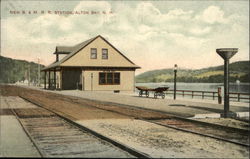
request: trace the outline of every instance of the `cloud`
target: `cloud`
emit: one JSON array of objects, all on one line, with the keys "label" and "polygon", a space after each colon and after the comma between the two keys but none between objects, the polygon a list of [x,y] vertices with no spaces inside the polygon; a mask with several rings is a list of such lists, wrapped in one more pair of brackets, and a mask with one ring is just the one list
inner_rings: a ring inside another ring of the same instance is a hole
[{"label": "cloud", "polygon": [[198,19],[210,24],[219,23],[227,23],[228,21],[228,20],[224,18],[224,13],[219,7],[215,6],[210,6],[206,9],[205,9],[201,15],[196,16],[196,19]]},{"label": "cloud", "polygon": [[148,2],[142,2],[137,5],[135,13],[138,20],[142,22],[140,23],[144,23],[148,25],[154,25],[154,24],[159,22],[159,19],[154,17],[158,17],[161,16],[161,13],[152,3]]},{"label": "cloud", "polygon": [[184,20],[188,20],[192,18],[193,11],[192,10],[186,11],[181,10],[183,9],[175,9],[171,10],[166,14],[162,17],[166,20],[175,19]]},{"label": "cloud", "polygon": [[72,10],[77,11],[97,11],[101,12],[103,11],[107,11],[107,12],[111,10],[111,6],[109,2],[103,1],[94,2],[92,1],[81,1],[81,2],[77,4],[77,6]]},{"label": "cloud", "polygon": [[196,49],[200,48],[205,40],[205,39],[193,37],[189,37],[182,34],[171,33],[170,36],[171,34],[172,40],[173,38],[176,42],[176,44],[177,44],[183,48],[189,49],[187,48]]},{"label": "cloud", "polygon": [[[3,42],[6,44],[5,51],[10,50],[16,53],[20,50],[24,52],[28,50],[31,56],[36,56],[37,51],[48,57],[54,58],[51,54],[54,50],[56,45],[74,45],[94,36],[101,34],[133,61],[143,68],[141,71],[157,68],[171,67],[176,62],[187,65],[186,67],[203,67],[206,65],[210,65],[216,62],[212,59],[218,55],[210,54],[218,47],[225,46],[229,46],[241,47],[243,51],[248,49],[249,25],[246,21],[246,16],[235,13],[225,16],[224,10],[221,7],[213,5],[207,7],[201,11],[180,8],[178,7],[168,10],[162,10],[152,3],[148,1],[144,2],[136,2],[132,5],[129,3],[117,3],[114,5],[112,1],[81,1],[71,10],[76,11],[85,11],[106,12],[113,11],[113,14],[106,14],[68,15],[68,16],[49,14],[41,15],[32,18],[25,16],[11,16],[4,20],[2,18],[2,25],[6,28],[3,32],[5,33],[3,39],[8,39]],[[154,65],[149,65],[151,60],[156,61]],[[205,59],[205,62],[199,59]],[[248,57],[245,53],[243,56]]]},{"label": "cloud", "polygon": [[211,27],[206,27],[202,28],[197,26],[190,28],[190,32],[195,35],[202,35],[207,34],[211,32]]}]

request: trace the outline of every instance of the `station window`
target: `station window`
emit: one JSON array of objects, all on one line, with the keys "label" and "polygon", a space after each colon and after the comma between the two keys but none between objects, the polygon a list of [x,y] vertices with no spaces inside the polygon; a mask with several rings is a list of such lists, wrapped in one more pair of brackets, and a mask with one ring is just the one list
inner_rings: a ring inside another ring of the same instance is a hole
[{"label": "station window", "polygon": [[102,49],[102,59],[108,59],[108,49]]},{"label": "station window", "polygon": [[97,59],[97,49],[95,48],[91,48],[91,53],[90,58],[93,59]]},{"label": "station window", "polygon": [[100,72],[99,75],[99,84],[102,85],[119,85],[120,83],[120,73],[114,72]]}]

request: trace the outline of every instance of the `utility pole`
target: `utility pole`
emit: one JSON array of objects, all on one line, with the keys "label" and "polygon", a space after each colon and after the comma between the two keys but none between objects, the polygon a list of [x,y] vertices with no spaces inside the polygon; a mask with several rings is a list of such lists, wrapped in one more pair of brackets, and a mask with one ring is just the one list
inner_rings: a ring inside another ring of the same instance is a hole
[{"label": "utility pole", "polygon": [[176,81],[177,71],[177,67],[178,67],[176,63],[174,66],[174,101],[176,98]]},{"label": "utility pole", "polygon": [[38,57],[38,81],[37,79],[38,83],[38,88],[40,85],[40,59]]}]

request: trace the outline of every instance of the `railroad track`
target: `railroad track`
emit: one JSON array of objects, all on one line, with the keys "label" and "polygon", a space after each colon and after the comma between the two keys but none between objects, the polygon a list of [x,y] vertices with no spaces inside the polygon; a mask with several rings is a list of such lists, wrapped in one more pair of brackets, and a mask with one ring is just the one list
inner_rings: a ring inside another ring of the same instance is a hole
[{"label": "railroad track", "polygon": [[107,158],[136,158],[150,158],[147,155],[129,147],[111,139],[89,129],[70,120],[42,107],[32,102],[30,102],[39,107],[36,108],[25,108],[14,109],[10,108],[12,112],[16,117],[19,122],[27,135],[33,143],[42,157],[79,157],[98,158],[102,157]]},{"label": "railroad track", "polygon": [[[149,122],[159,125],[178,130],[195,134],[202,136],[208,137],[227,142],[247,147],[250,147],[249,143],[250,141],[250,135],[249,137],[250,132],[249,130],[231,127],[210,123],[185,118],[177,116],[158,110],[154,110],[146,108],[139,108],[134,106],[128,105],[119,104],[108,102],[103,102],[86,99],[83,100],[90,101],[89,105],[97,108],[100,109],[121,114],[122,115],[124,115]],[[141,111],[147,112],[151,114],[155,113],[159,113],[159,117],[144,117],[139,115]],[[138,111],[138,113],[126,113],[126,109],[132,109],[135,111],[134,112]],[[71,99],[71,102],[78,103],[77,99]],[[115,109],[115,107],[119,107],[119,106],[121,106],[123,110]]]},{"label": "railroad track", "polygon": [[212,138],[239,145],[247,147],[250,147],[249,142],[249,133],[250,132],[241,130],[241,129],[237,131],[237,129],[227,128],[225,126],[221,126],[215,125],[199,122],[192,120],[187,120],[179,119],[175,117],[168,119],[150,120],[146,120],[146,121],[170,128],[199,135]]},{"label": "railroad track", "polygon": [[[141,120],[159,125],[170,128],[198,135],[215,139],[247,147],[250,147],[249,142],[249,130],[234,128],[216,124],[203,122],[195,120],[189,119],[184,118],[168,114],[164,112],[157,110],[153,110],[145,108],[140,108],[133,106],[122,105],[122,110],[117,109],[113,109],[120,106],[114,106],[117,104],[111,103],[105,103],[102,107],[102,103],[98,101],[88,100],[92,102],[89,105],[99,109],[117,113],[123,115],[136,118],[136,119]],[[141,111],[145,111],[149,113],[159,113],[159,117],[144,117],[139,115]],[[134,112],[130,114],[130,113],[126,112],[126,109],[133,109]],[[78,103],[79,105],[79,102],[75,100],[71,100],[71,102]],[[22,97],[23,98],[33,103],[35,102],[29,100],[29,99]],[[93,103],[97,103],[98,104],[93,104]],[[138,111],[138,113],[135,112]]]},{"label": "railroad track", "polygon": [[[131,106],[124,106],[126,107],[136,109],[140,109],[145,111],[162,113],[168,115],[165,117],[161,118],[145,118],[141,117],[137,118],[137,119],[145,121],[159,125],[170,128],[190,133],[196,134],[202,136],[213,138],[219,140],[247,147],[250,147],[249,143],[250,141],[250,131],[248,130],[230,127],[225,126],[216,124],[199,121],[180,117],[168,114],[166,112],[144,108],[140,108]],[[122,113],[122,112],[113,111],[111,112],[116,112],[121,114],[123,115],[127,115],[131,117],[135,117],[135,116]],[[104,108],[103,110],[109,110]]]}]

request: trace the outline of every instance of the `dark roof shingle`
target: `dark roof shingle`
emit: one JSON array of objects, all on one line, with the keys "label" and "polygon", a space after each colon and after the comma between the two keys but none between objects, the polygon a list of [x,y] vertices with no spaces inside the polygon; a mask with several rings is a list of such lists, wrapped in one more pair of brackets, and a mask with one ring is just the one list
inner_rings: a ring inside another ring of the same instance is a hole
[{"label": "dark roof shingle", "polygon": [[[58,49],[62,52],[65,52],[65,55],[67,52],[68,56],[67,54],[62,60],[56,62],[56,61],[51,64],[48,66],[42,69],[42,71],[47,70],[51,68],[59,66],[61,64],[74,55],[89,44],[90,43],[96,39],[96,38],[100,37],[110,45],[116,50],[125,58],[134,65],[135,65],[135,68],[141,68],[137,66],[130,60],[125,56],[111,44],[102,37],[102,36],[99,35],[95,37],[85,41],[76,45],[71,47],[67,46],[57,46],[57,51]],[[71,52],[68,52],[69,51]]]}]

